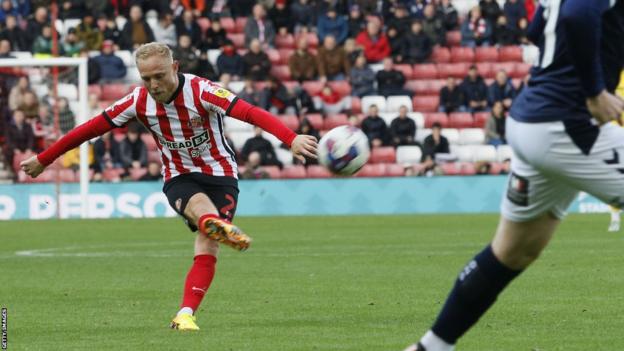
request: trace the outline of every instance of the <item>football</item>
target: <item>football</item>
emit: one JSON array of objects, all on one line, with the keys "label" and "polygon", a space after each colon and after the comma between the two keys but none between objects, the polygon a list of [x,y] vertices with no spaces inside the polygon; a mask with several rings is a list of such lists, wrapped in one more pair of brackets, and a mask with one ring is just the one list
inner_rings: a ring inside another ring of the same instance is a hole
[{"label": "football", "polygon": [[344,176],[353,175],[363,167],[368,160],[370,153],[368,139],[364,133],[358,128],[350,126],[340,126],[331,130],[321,138],[318,148],[318,157],[319,163],[328,169],[331,173]]}]

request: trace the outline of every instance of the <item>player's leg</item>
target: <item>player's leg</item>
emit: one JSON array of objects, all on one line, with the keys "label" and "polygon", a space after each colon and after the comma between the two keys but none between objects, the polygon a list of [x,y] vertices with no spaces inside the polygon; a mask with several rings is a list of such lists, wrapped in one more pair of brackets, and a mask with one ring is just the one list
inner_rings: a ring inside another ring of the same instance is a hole
[{"label": "player's leg", "polygon": [[620,225],[621,219],[620,221],[621,215],[621,209],[618,208],[614,206],[610,206],[610,218],[611,216],[610,224],[608,230],[610,232],[616,232],[620,230]]}]

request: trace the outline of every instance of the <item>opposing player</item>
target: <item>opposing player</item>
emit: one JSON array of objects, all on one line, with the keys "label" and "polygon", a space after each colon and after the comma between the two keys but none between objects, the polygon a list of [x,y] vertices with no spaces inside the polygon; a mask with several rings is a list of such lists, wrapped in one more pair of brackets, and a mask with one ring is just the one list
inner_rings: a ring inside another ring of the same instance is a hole
[{"label": "opposing player", "polygon": [[198,330],[194,315],[213,279],[220,242],[241,251],[249,247],[251,239],[238,228],[230,223],[236,211],[238,193],[237,178],[237,166],[233,152],[225,140],[222,121],[226,115],[258,126],[274,135],[290,147],[295,157],[303,161],[305,157],[316,157],[316,141],[313,137],[295,134],[268,112],[237,98],[233,93],[205,79],[189,74],[178,73],[178,62],[173,60],[171,51],[165,44],[150,43],[137,48],[135,55],[136,63],[144,85],[136,88],[129,94],[86,123],[77,127],[40,154],[22,162],[21,167],[29,176],[36,177],[59,156],[84,142],[125,124],[134,118],[145,126],[156,140],[162,159],[165,183],[163,189],[171,206],[184,218],[192,231],[199,231],[194,244],[194,262],[186,278],[181,309],[171,323],[172,328],[182,330]]},{"label": "opposing player", "polygon": [[580,189],[616,207],[624,206],[624,129],[609,122],[618,118],[624,110],[624,101],[613,94],[624,63],[624,0],[542,0],[529,30],[530,39],[541,48],[539,67],[534,68],[529,84],[515,100],[507,120],[507,139],[514,151],[507,190],[502,202],[502,215],[493,241],[471,260],[460,273],[442,309],[432,327],[419,341],[407,350],[446,351],[453,350],[458,339],[474,325],[496,300],[505,287],[536,259],[550,240],[571,202]]}]

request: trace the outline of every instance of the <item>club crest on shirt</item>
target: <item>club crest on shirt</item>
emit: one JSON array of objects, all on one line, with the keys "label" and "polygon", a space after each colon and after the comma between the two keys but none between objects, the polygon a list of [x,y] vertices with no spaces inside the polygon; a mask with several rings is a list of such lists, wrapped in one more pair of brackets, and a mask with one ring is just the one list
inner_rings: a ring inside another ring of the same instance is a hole
[{"label": "club crest on shirt", "polygon": [[199,128],[203,126],[204,122],[204,120],[202,116],[194,116],[193,118],[192,116],[188,122],[188,126],[191,128]]}]

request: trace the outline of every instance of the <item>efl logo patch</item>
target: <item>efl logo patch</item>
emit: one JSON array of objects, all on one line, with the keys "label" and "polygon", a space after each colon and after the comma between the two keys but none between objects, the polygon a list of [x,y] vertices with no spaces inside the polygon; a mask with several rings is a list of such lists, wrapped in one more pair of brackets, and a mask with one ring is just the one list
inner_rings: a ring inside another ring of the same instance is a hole
[{"label": "efl logo patch", "polygon": [[523,206],[524,207],[528,206],[529,194],[529,182],[526,178],[519,176],[514,173],[511,173],[509,179],[507,191],[507,198],[513,203],[519,206]]},{"label": "efl logo patch", "polygon": [[218,88],[214,91],[214,95],[215,95],[221,98],[226,98],[231,95],[231,92],[226,89],[222,88]]}]

